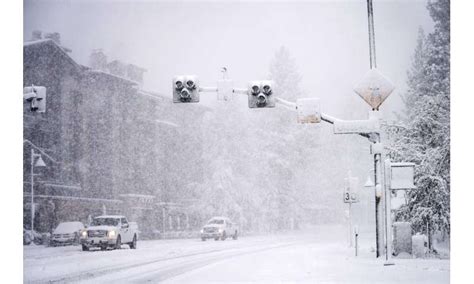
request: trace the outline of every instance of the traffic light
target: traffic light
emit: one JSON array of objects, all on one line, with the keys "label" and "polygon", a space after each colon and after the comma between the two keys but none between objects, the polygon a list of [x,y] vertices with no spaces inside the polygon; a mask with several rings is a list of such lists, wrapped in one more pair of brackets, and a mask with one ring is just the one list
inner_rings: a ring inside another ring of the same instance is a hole
[{"label": "traffic light", "polygon": [[275,100],[272,87],[273,83],[274,82],[266,80],[264,81],[253,81],[249,83],[248,90],[248,104],[249,108],[268,108],[275,107]]},{"label": "traffic light", "polygon": [[199,84],[196,76],[188,75],[186,76],[178,76],[173,79],[173,103],[182,103],[199,102]]},{"label": "traffic light", "polygon": [[30,110],[33,112],[37,112],[44,113],[46,110],[46,88],[41,86],[33,86],[29,87],[24,87],[23,97],[26,101],[30,103]]}]

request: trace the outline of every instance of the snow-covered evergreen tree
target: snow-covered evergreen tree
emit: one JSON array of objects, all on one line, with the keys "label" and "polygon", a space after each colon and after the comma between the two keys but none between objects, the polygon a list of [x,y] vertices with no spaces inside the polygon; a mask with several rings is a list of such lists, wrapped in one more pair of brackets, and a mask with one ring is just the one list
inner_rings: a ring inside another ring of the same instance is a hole
[{"label": "snow-covered evergreen tree", "polygon": [[426,232],[427,227],[430,235],[435,231],[441,231],[449,234],[450,228],[450,4],[448,0],[429,1],[427,7],[435,24],[434,31],[425,37],[424,32],[420,30],[417,46],[413,57],[411,69],[408,73],[408,90],[404,99],[406,110],[405,116],[389,128],[389,134],[392,140],[390,153],[392,160],[416,163],[415,182],[417,189],[409,192],[407,203],[397,214],[397,219],[410,221],[416,231]]},{"label": "snow-covered evergreen tree", "polygon": [[[275,179],[277,186],[273,196],[277,205],[274,209],[277,220],[277,229],[295,229],[298,225],[302,208],[298,198],[299,194],[296,185],[296,172],[300,167],[300,163],[303,158],[295,155],[301,143],[297,138],[299,132],[295,114],[277,106],[277,111],[272,114],[275,118],[269,126],[278,142],[275,144],[278,155],[271,162],[273,170],[276,174]],[[298,71],[295,59],[292,57],[288,48],[282,46],[277,50],[269,68],[269,78],[274,81],[274,94],[280,98],[293,102],[303,94],[300,85],[302,77]]]},{"label": "snow-covered evergreen tree", "polygon": [[294,102],[302,93],[299,85],[301,81],[301,76],[297,70],[296,62],[291,56],[287,47],[281,46],[275,55],[270,65],[270,77],[275,83],[274,90],[278,97]]}]

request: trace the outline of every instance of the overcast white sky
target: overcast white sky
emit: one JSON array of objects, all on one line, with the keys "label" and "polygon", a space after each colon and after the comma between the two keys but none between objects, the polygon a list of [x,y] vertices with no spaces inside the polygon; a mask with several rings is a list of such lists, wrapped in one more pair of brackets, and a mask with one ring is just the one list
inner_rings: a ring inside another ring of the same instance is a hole
[{"label": "overcast white sky", "polygon": [[[176,74],[195,74],[199,76],[202,85],[213,85],[221,77],[220,68],[226,66],[237,87],[245,87],[248,81],[267,77],[270,61],[280,46],[286,46],[295,59],[302,77],[302,89],[310,96],[322,98],[323,111],[343,116],[344,110],[337,106],[356,104],[356,108],[369,109],[351,90],[369,68],[366,0],[286,2],[259,2],[137,1],[28,1],[24,1],[24,39],[28,41],[33,30],[38,29],[44,32],[61,32],[62,44],[72,49],[72,57],[80,63],[87,65],[90,50],[102,47],[110,60],[118,59],[147,68],[144,88],[171,96],[171,79]],[[421,25],[428,33],[433,25],[425,6],[427,1],[374,1],[374,12],[378,67],[380,71],[394,82],[397,89],[381,108],[389,113],[400,108],[400,95],[405,88],[406,73],[416,42],[418,29]],[[211,105],[215,99],[214,94],[203,98],[203,104]]]}]

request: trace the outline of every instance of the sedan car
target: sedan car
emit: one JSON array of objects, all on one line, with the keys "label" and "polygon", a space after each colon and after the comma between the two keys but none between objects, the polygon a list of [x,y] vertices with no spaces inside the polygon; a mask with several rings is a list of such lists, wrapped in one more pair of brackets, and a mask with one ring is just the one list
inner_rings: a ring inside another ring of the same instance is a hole
[{"label": "sedan car", "polygon": [[59,224],[53,232],[50,241],[50,245],[53,246],[60,245],[64,245],[79,244],[80,236],[80,231],[84,229],[84,225],[80,222],[64,222]]}]

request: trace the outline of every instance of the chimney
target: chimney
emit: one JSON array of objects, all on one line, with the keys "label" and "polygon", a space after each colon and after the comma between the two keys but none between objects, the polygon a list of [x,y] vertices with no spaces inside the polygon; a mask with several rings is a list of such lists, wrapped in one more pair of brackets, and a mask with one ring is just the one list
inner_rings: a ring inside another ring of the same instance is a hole
[{"label": "chimney", "polygon": [[103,51],[102,49],[93,49],[91,53],[89,60],[89,64],[92,69],[103,71],[107,71],[107,57]]},{"label": "chimney", "polygon": [[39,30],[35,30],[32,32],[32,36],[31,41],[35,41],[43,39],[42,38],[42,32]]},{"label": "chimney", "polygon": [[49,33],[45,34],[45,39],[52,39],[56,44],[61,45],[60,40],[60,33],[56,32],[52,33]]},{"label": "chimney", "polygon": [[52,40],[66,52],[72,52],[72,50],[66,47],[61,45],[61,38],[60,33],[56,32],[52,32],[54,33],[49,33],[45,34],[44,38],[46,39],[50,39]]}]

